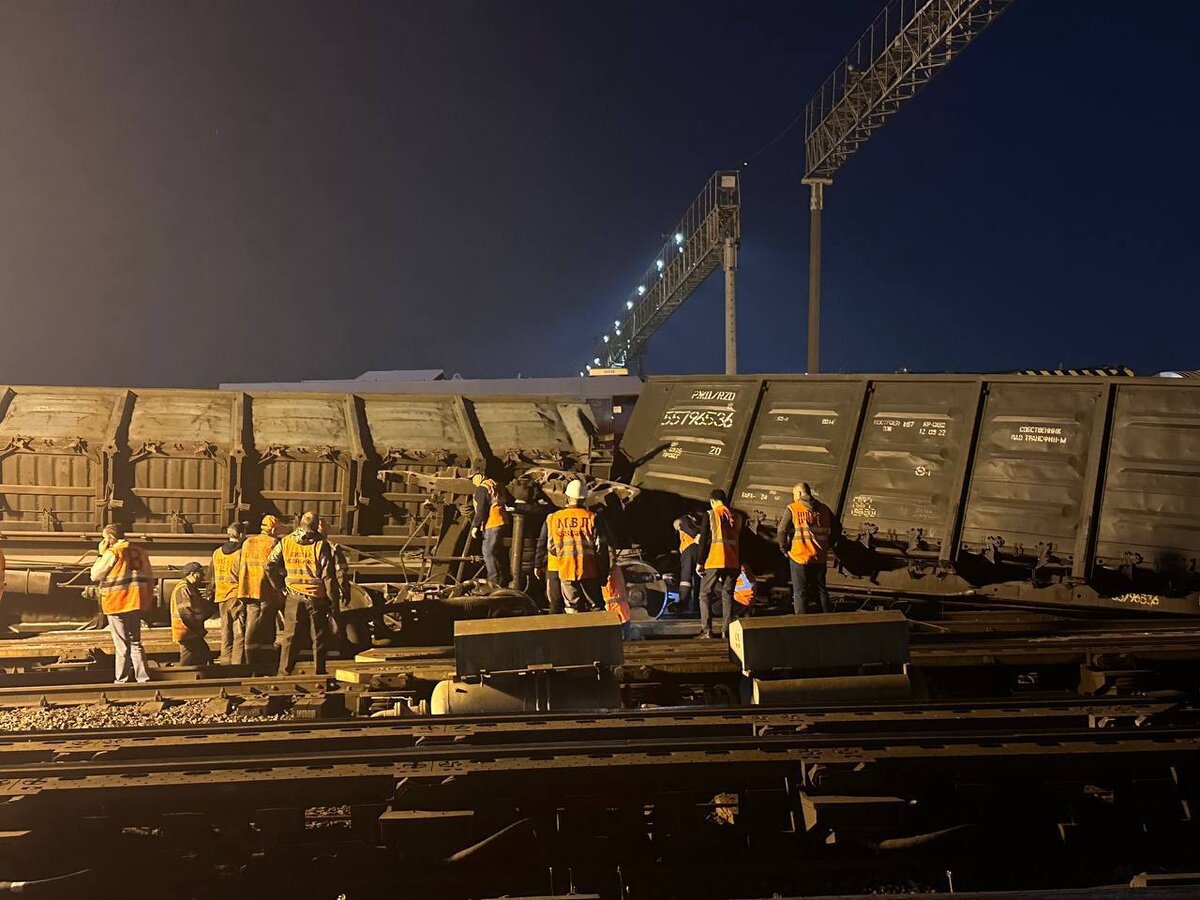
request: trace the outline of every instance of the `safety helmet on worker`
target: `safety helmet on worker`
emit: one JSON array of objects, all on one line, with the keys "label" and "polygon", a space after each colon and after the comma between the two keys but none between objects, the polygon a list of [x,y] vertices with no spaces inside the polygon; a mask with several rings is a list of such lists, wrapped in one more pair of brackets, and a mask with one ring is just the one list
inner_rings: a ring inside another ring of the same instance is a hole
[{"label": "safety helmet on worker", "polygon": [[578,479],[573,479],[568,484],[565,491],[567,499],[575,501],[581,501],[585,499],[588,493],[585,483]]},{"label": "safety helmet on worker", "polygon": [[260,528],[260,533],[274,535],[278,525],[278,520],[274,515],[268,514],[263,516]]}]

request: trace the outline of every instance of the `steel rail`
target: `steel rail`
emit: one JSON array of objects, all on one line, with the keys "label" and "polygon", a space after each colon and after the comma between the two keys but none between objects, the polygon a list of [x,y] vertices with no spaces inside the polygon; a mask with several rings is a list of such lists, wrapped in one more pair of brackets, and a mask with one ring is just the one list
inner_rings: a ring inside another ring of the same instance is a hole
[{"label": "steel rail", "polygon": [[876,708],[858,706],[823,709],[772,709],[753,706],[744,710],[656,711],[652,715],[635,714],[516,716],[493,719],[474,718],[303,722],[294,721],[232,726],[226,724],[169,728],[118,729],[93,731],[13,733],[0,747],[0,765],[201,757],[207,752],[278,753],[298,749],[309,752],[316,748],[420,746],[424,744],[494,743],[517,735],[536,741],[562,740],[582,733],[603,734],[605,739],[640,739],[652,736],[751,736],[781,731],[844,731],[885,726],[896,730],[929,728],[935,722],[944,727],[986,726],[993,729],[1083,721],[1147,720],[1176,709],[1174,700],[1095,699],[1063,698],[1023,704],[1007,702],[882,704]]}]

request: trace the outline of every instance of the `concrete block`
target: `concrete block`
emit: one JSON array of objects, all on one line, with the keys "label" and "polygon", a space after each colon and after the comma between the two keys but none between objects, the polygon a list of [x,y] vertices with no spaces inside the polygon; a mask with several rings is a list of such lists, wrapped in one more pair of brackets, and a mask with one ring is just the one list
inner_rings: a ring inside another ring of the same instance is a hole
[{"label": "concrete block", "polygon": [[483,672],[509,672],[535,668],[557,668],[592,665],[615,666],[623,663],[622,627],[615,614],[606,611],[566,615],[538,616],[459,621],[455,623],[455,659],[458,678],[475,676]]},{"label": "concrete block", "polygon": [[730,649],[746,674],[776,671],[801,672],[853,668],[865,665],[900,665],[910,660],[908,622],[900,612],[884,611],[735,619],[730,629]]}]

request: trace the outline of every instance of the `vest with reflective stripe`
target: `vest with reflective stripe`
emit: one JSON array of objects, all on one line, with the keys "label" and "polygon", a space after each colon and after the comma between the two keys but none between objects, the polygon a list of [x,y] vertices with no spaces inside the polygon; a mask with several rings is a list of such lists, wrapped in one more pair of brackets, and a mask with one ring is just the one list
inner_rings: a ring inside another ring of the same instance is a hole
[{"label": "vest with reflective stripe", "polygon": [[829,511],[822,505],[812,505],[802,500],[796,500],[787,507],[791,513],[794,532],[788,555],[796,564],[822,563],[826,561],[828,547],[830,542],[831,522]]},{"label": "vest with reflective stripe", "polygon": [[231,599],[236,599],[239,595],[239,581],[237,571],[241,553],[241,548],[227,555],[220,547],[212,554],[212,563],[214,594],[214,602],[221,603]]},{"label": "vest with reflective stripe", "polygon": [[111,570],[99,583],[101,609],[104,614],[109,615],[139,611],[149,612],[154,606],[153,591],[154,581],[148,557],[140,547],[121,540],[110,548],[116,560]]},{"label": "vest with reflective stripe", "polygon": [[[190,603],[194,598],[187,582],[181,581],[175,586],[170,599],[170,620],[172,640],[178,642],[188,635],[188,627],[183,621],[178,612],[178,606],[181,601]],[[204,638],[204,631],[190,636]]]},{"label": "vest with reflective stripe", "polygon": [[319,540],[308,544],[302,543],[290,534],[282,537],[282,554],[286,572],[285,584],[289,591],[311,597],[323,598],[328,595],[318,567],[319,550],[326,542]]},{"label": "vest with reflective stripe", "polygon": [[681,529],[679,532],[679,551],[681,554],[684,552],[690,547],[696,544],[698,537],[689,534]]},{"label": "vest with reflective stripe", "polygon": [[629,622],[631,617],[631,611],[628,597],[628,593],[622,569],[618,565],[614,565],[610,571],[608,578],[602,586],[602,595],[608,612],[615,613],[622,624]]},{"label": "vest with reflective stripe", "polygon": [[748,607],[753,604],[754,592],[754,581],[747,568],[743,566],[736,583],[735,583],[734,596],[735,601],[741,605]]},{"label": "vest with reflective stripe", "polygon": [[486,479],[480,484],[487,489],[489,496],[489,513],[483,527],[487,530],[505,526],[509,520],[509,515],[501,498],[499,489],[495,481],[491,479]]},{"label": "vest with reflective stripe", "polygon": [[265,563],[278,540],[271,535],[259,533],[246,538],[240,550],[240,566],[237,596],[246,599],[273,601],[277,600],[277,593],[265,573]]},{"label": "vest with reflective stripe", "polygon": [[719,504],[709,511],[711,539],[708,555],[704,564],[704,569],[737,569],[739,565],[739,546],[738,541],[739,521],[738,514],[723,504]]},{"label": "vest with reflective stripe", "polygon": [[559,561],[557,570],[562,581],[575,581],[602,576],[596,543],[595,514],[587,509],[573,507],[557,511],[548,517],[548,553]]},{"label": "vest with reflective stripe", "polygon": [[559,570],[559,560],[553,551],[552,545],[548,538],[546,572],[553,572],[557,573]]}]

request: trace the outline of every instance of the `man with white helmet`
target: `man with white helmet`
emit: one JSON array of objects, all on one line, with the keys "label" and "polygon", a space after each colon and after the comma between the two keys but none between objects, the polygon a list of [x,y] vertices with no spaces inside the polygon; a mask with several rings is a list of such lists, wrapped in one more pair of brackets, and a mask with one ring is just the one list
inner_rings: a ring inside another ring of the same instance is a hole
[{"label": "man with white helmet", "polygon": [[840,533],[841,527],[832,511],[815,496],[812,488],[807,482],[799,482],[793,488],[793,501],[784,512],[777,526],[777,538],[780,549],[788,559],[793,589],[794,611],[796,615],[807,613],[810,601],[816,601],[821,612],[831,612],[830,600],[826,582],[827,555]]},{"label": "man with white helmet", "polygon": [[611,567],[609,534],[602,518],[595,512],[586,508],[587,488],[583,481],[574,479],[566,487],[568,506],[548,516],[539,537],[535,568],[542,572],[547,559],[555,559],[565,608],[568,613],[602,610],[605,606],[601,586]]}]

